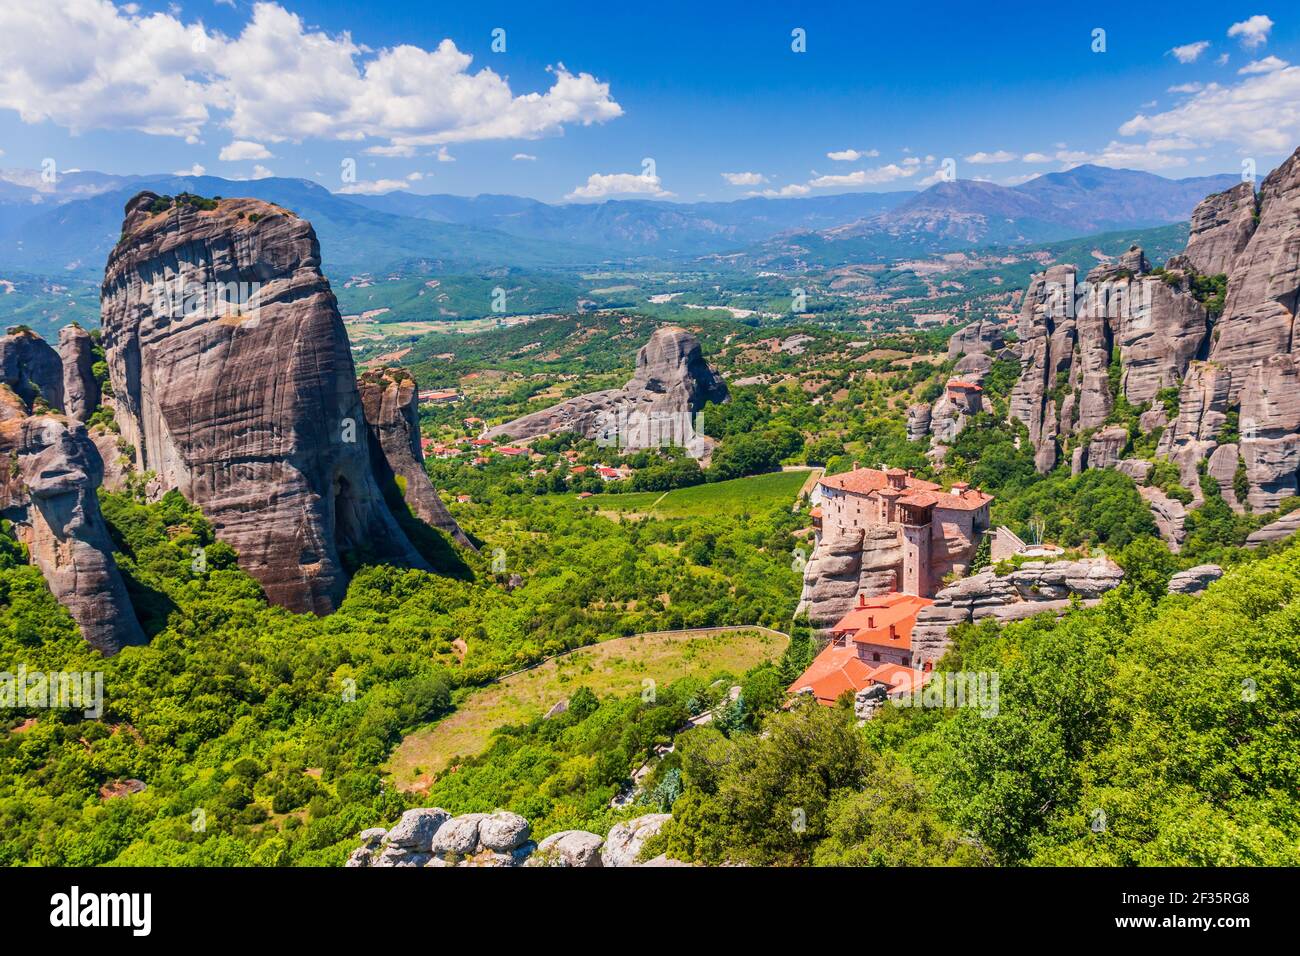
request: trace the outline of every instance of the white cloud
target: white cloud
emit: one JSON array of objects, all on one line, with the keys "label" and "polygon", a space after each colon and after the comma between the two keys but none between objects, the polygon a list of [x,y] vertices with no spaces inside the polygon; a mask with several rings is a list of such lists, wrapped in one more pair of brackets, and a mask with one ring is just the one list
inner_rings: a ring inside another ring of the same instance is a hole
[{"label": "white cloud", "polygon": [[863,158],[874,158],[879,156],[879,150],[875,149],[863,151],[852,149],[846,149],[826,153],[828,159],[835,161],[856,161]]},{"label": "white cloud", "polygon": [[784,198],[806,196],[812,191],[808,185],[800,184],[790,184],[776,189],[768,189],[760,191],[752,191],[746,194],[750,196],[769,198]]},{"label": "white cloud", "polygon": [[194,176],[196,177],[205,175],[207,169],[196,161],[189,170],[177,170],[172,174],[178,176]]},{"label": "white cloud", "polygon": [[669,197],[675,195],[663,189],[660,179],[657,175],[633,174],[626,173],[604,174],[595,173],[590,175],[585,185],[576,188],[564,197],[569,200],[586,199],[599,199],[619,195],[647,195],[658,198]]},{"label": "white cloud", "polygon": [[1010,187],[1022,184],[1032,179],[1038,178],[1042,174],[1038,173],[1026,173],[1005,178],[1001,181],[1001,185]]},{"label": "white cloud", "polygon": [[536,161],[537,157],[531,154],[520,152],[513,155],[512,160],[517,161]]},{"label": "white cloud", "polygon": [[380,179],[369,181],[359,181],[340,188],[337,192],[343,194],[376,195],[409,188],[409,183],[403,180],[385,179]]},{"label": "white cloud", "polygon": [[435,155],[439,162],[456,162],[455,157],[451,155],[446,146],[440,146]]},{"label": "white cloud", "polygon": [[753,186],[760,185],[767,182],[766,178],[763,174],[755,172],[724,172],[720,174],[728,184],[735,186]]},{"label": "white cloud", "polygon": [[1230,59],[1230,55],[1226,52],[1217,57],[1215,63],[1221,67],[1227,65]]},{"label": "white cloud", "polygon": [[1021,158],[1022,162],[1034,164],[1041,163],[1046,163],[1051,161],[1051,157],[1041,152],[1031,152],[1024,154]]},{"label": "white cloud", "polygon": [[1289,152],[1300,138],[1300,67],[1290,66],[1269,72],[1250,76],[1233,85],[1210,84],[1174,109],[1148,116],[1140,113],[1121,125],[1119,132],[1124,135],[1145,134],[1162,138],[1176,137],[1208,143],[1225,142],[1240,148],[1278,153]]},{"label": "white cloud", "polygon": [[78,131],[95,128],[124,129],[196,140],[209,123],[218,122],[239,139],[261,142],[380,139],[390,146],[431,146],[476,140],[538,137],[560,133],[566,125],[603,123],[623,114],[606,83],[556,64],[548,90],[515,95],[506,79],[489,68],[471,72],[472,59],[447,38],[431,51],[407,44],[376,51],[355,42],[349,33],[333,35],[305,26],[301,18],[275,3],[259,1],[237,37],[232,38],[164,13],[137,15],[106,0],[62,0],[56,4],[0,3],[0,108],[16,110],[25,123],[51,122]]},{"label": "white cloud", "polygon": [[407,145],[399,146],[393,146],[373,145],[364,149],[363,152],[368,155],[374,155],[383,157],[400,158],[405,158],[414,156],[416,152],[415,147]]},{"label": "white cloud", "polygon": [[1005,163],[1013,161],[1018,158],[1016,154],[1005,150],[999,150],[992,152],[988,152],[980,151],[964,157],[965,161],[974,164],[996,164]]},{"label": "white cloud", "polygon": [[413,171],[406,176],[406,179],[411,182],[419,181],[424,178],[424,173],[417,171]]},{"label": "white cloud", "polygon": [[219,154],[219,159],[223,161],[237,161],[258,160],[272,158],[271,152],[263,145],[259,143],[245,140],[236,140],[222,148]]},{"label": "white cloud", "polygon": [[1209,42],[1204,40],[1174,47],[1169,51],[1180,63],[1187,64],[1196,62],[1200,57],[1210,46]]},{"label": "white cloud", "polygon": [[1237,71],[1239,75],[1255,75],[1269,73],[1286,68],[1289,63],[1275,56],[1271,55],[1258,60],[1252,61]]},{"label": "white cloud", "polygon": [[1167,92],[1177,94],[1190,94],[1199,92],[1204,88],[1204,84],[1197,82],[1191,82],[1187,83],[1168,87]]},{"label": "white cloud", "polygon": [[913,176],[919,167],[915,164],[900,165],[891,163],[874,169],[858,170],[848,174],[819,176],[809,181],[807,185],[814,188],[831,188],[870,185],[878,185]]},{"label": "white cloud", "polygon": [[1244,21],[1234,23],[1228,30],[1226,35],[1230,38],[1238,38],[1242,46],[1247,49],[1255,49],[1267,42],[1269,33],[1274,24],[1270,17],[1264,15],[1254,15]]},{"label": "white cloud", "polygon": [[1198,148],[1199,144],[1184,137],[1176,136],[1163,138],[1153,138],[1143,143],[1112,141],[1101,150],[1092,152],[1061,150],[1055,156],[1067,169],[1085,162],[1107,167],[1158,171],[1186,166],[1189,160],[1180,153]]}]

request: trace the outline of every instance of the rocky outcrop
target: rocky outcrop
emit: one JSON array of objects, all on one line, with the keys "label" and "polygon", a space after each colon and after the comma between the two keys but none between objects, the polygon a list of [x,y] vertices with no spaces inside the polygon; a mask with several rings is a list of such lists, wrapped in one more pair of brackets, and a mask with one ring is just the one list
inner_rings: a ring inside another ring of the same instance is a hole
[{"label": "rocky outcrop", "polygon": [[1198,593],[1223,576],[1223,569],[1217,565],[1205,564],[1178,572],[1171,577],[1167,587],[1168,593],[1189,594]]},{"label": "rocky outcrop", "polygon": [[1255,230],[1256,200],[1253,182],[1242,182],[1233,188],[1209,197],[1197,206],[1191,218],[1188,243],[1183,253],[1170,260],[1169,267],[1192,270],[1207,276],[1230,274],[1240,253],[1245,249]]},{"label": "rocky outcrop", "polygon": [[65,414],[71,419],[84,423],[97,408],[100,401],[100,388],[94,373],[95,356],[93,339],[87,331],[76,325],[70,325],[61,329],[59,337],[59,354],[62,366],[62,388]]},{"label": "rocky outcrop", "polygon": [[1210,358],[1228,370],[1231,376],[1230,399],[1234,403],[1246,383],[1250,369],[1276,355],[1291,353],[1294,343],[1293,325],[1300,293],[1300,149],[1296,152],[1261,183],[1258,206],[1258,224],[1230,268],[1224,313],[1218,324]]},{"label": "rocky outcrop", "polygon": [[646,842],[661,831],[664,825],[672,818],[670,814],[658,813],[645,815],[632,820],[617,824],[610,830],[601,852],[601,865],[606,868],[634,866],[638,864],[638,858]]},{"label": "rocky outcrop", "polygon": [[0,516],[13,522],[18,537],[27,547],[32,560],[41,570],[55,598],[69,611],[88,643],[105,654],[113,654],[124,646],[145,641],[113,557],[113,546],[95,494],[103,475],[100,457],[82,425],[59,416],[39,414],[0,420]]},{"label": "rocky outcrop", "polygon": [[550,834],[539,842],[532,841],[529,821],[515,813],[500,811],[490,814],[472,813],[454,817],[440,807],[407,810],[393,829],[372,828],[360,833],[361,845],[347,858],[346,867],[614,867],[684,865],[661,856],[643,863],[637,859],[647,841],[671,818],[671,814],[650,814],[615,825],[607,839],[588,831],[568,830]]},{"label": "rocky outcrop", "polygon": [[1233,510],[1239,513],[1244,512],[1244,504],[1238,500],[1236,493],[1236,475],[1240,461],[1239,446],[1233,443],[1218,446],[1209,457],[1207,465],[1207,475],[1216,482],[1220,494]]},{"label": "rocky outcrop", "polygon": [[909,441],[916,442],[925,441],[930,432],[932,416],[930,404],[920,403],[909,406],[907,416],[907,437]]},{"label": "rocky outcrop", "polygon": [[1122,582],[1124,571],[1108,559],[1097,558],[1075,561],[1031,562],[1008,574],[999,576],[993,568],[960,580],[937,593],[933,603],[918,612],[912,634],[912,651],[917,664],[938,661],[949,648],[948,632],[955,624],[993,618],[1001,622],[1019,620],[1045,612],[1063,614],[1078,601],[1087,607]]},{"label": "rocky outcrop", "polygon": [[[45,340],[27,328],[19,327],[0,337],[0,386],[5,386],[18,397],[25,409],[22,414],[32,411],[63,411],[63,367],[58,354]],[[8,413],[0,407],[0,415],[17,413]]]},{"label": "rocky outcrop", "polygon": [[468,548],[470,542],[446,508],[424,469],[418,418],[418,390],[414,378],[404,368],[384,367],[363,372],[357,383],[370,436],[371,465],[382,488],[394,483],[416,517],[447,534]]},{"label": "rocky outcrop", "polygon": [[1181,502],[1168,496],[1158,488],[1150,486],[1138,487],[1139,493],[1147,503],[1161,538],[1167,543],[1171,551],[1178,554],[1186,536],[1185,530],[1186,508]]},{"label": "rocky outcrop", "polygon": [[102,288],[103,339],[121,434],[134,449],[136,469],[155,471],[160,489],[175,488],[202,509],[220,537],[237,550],[241,567],[260,582],[270,602],[295,610],[325,613],[338,606],[348,583],[342,554],[363,547],[381,561],[427,568],[391,515],[371,469],[367,429],[348,340],[330,286],[320,270],[320,248],[310,223],[279,207],[252,199],[223,199],[211,209],[185,202],[170,203],[146,191],[128,202],[122,237],[110,256]]},{"label": "rocky outcrop", "polygon": [[662,327],[655,330],[647,344],[638,352],[634,377],[622,388],[586,394],[485,431],[485,438],[521,440],[560,432],[574,432],[601,443],[628,451],[672,445],[685,448],[695,458],[706,458],[712,452],[713,440],[695,431],[694,416],[707,402],[721,403],[729,398],[725,382],[706,364],[695,336],[680,327]]},{"label": "rocky outcrop", "polygon": [[949,341],[947,360],[955,362],[954,373],[960,379],[978,384],[982,383],[991,368],[996,355],[1004,346],[1004,335],[1001,325],[987,319],[982,319],[969,324],[953,334]]},{"label": "rocky outcrop", "polygon": [[1300,530],[1300,509],[1291,512],[1267,524],[1248,535],[1245,547],[1254,549],[1262,545],[1284,540]]},{"label": "rocky outcrop", "polygon": [[1118,467],[1121,455],[1129,440],[1128,430],[1122,424],[1105,428],[1095,434],[1087,446],[1086,460],[1088,469],[1114,469]]},{"label": "rocky outcrop", "polygon": [[1010,416],[1024,423],[1028,429],[1038,472],[1045,473],[1054,467],[1058,459],[1058,440],[1063,415],[1068,422],[1072,419],[1072,410],[1066,411],[1064,389],[1072,372],[1077,333],[1073,315],[1073,293],[1076,271],[1073,266],[1057,265],[1034,276],[1023,300],[1017,324],[1022,372],[1010,395]]},{"label": "rocky outcrop", "polygon": [[1115,465],[1115,470],[1127,476],[1139,485],[1145,484],[1154,466],[1152,462],[1140,459],[1131,458],[1118,461]]},{"label": "rocky outcrop", "polygon": [[796,615],[806,613],[813,628],[819,630],[830,627],[847,613],[859,592],[875,596],[897,590],[902,579],[903,556],[902,543],[897,531],[886,526],[874,526],[839,535],[823,537],[805,568],[803,590]]}]

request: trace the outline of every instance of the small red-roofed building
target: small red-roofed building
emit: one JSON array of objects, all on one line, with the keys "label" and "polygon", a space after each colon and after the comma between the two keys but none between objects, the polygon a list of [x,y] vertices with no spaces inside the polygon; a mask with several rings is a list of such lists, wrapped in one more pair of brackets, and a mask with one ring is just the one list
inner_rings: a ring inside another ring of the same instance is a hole
[{"label": "small red-roofed building", "polygon": [[857,695],[874,687],[882,687],[885,698],[909,693],[929,681],[931,670],[928,662],[920,669],[914,668],[911,639],[917,611],[933,602],[926,598],[895,592],[872,597],[860,593],[854,607],[832,628],[830,641],[809,666],[787,689],[790,694],[810,694],[822,705],[831,706],[848,690]]},{"label": "small red-roofed building", "polygon": [[505,455],[511,457],[517,457],[523,455],[529,454],[529,449],[521,447],[511,446],[502,446],[496,449],[499,454]]}]

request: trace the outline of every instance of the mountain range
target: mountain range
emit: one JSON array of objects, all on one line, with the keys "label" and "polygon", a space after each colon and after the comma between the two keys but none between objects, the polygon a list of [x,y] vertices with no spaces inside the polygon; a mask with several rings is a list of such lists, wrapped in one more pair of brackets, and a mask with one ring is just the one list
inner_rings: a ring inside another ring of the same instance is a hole
[{"label": "mountain range", "polygon": [[394,192],[374,196],[333,193],[310,180],[279,178],[235,181],[212,176],[144,175],[118,176],[90,171],[65,172],[52,187],[33,170],[0,170],[0,268],[38,275],[97,275],[119,237],[122,207],[143,188],[162,194],[239,195],[275,202],[311,220],[326,251],[325,267],[333,276],[394,270],[429,274],[513,268],[564,268],[636,260],[683,265],[704,258],[750,252],[767,259],[791,250],[825,250],[830,260],[849,256],[867,260],[954,250],[982,244],[1048,241],[1110,230],[1147,227],[1186,220],[1198,201],[1237,182],[1231,174],[1174,180],[1144,172],[1083,165],[1064,172],[1049,173],[1012,188],[972,179],[937,183],[924,190],[694,203],[629,200],[554,205],[510,195],[452,196]]}]

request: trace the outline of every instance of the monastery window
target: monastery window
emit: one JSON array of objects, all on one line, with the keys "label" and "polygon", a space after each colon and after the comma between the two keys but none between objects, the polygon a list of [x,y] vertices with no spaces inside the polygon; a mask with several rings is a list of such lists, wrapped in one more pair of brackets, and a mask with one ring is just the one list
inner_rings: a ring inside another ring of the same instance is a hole
[{"label": "monastery window", "polygon": [[872,657],[873,662],[879,662],[881,658],[879,652],[873,652]]}]

